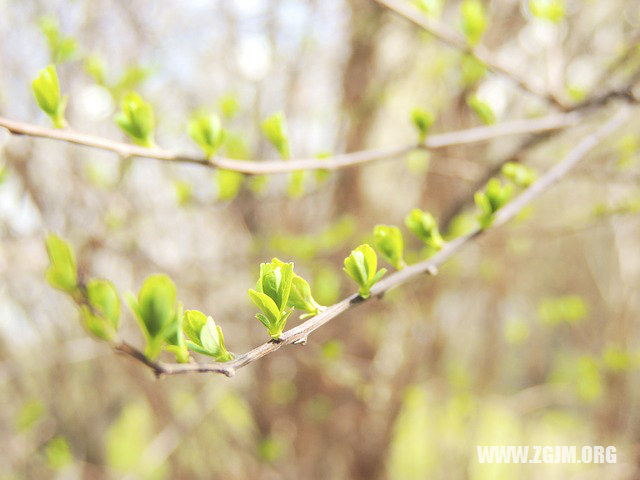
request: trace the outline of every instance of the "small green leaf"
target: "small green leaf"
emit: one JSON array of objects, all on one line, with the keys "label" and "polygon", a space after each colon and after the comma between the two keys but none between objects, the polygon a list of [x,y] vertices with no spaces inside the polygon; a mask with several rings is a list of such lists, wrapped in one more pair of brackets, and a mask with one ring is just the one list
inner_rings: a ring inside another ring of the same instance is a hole
[{"label": "small green leaf", "polygon": [[375,251],[367,244],[363,244],[353,250],[350,254],[344,261],[344,270],[359,286],[359,292],[360,296],[366,299],[370,294],[370,289],[386,272],[385,268],[377,272],[377,257]]},{"label": "small green leaf", "polygon": [[441,16],[444,0],[414,0],[414,2],[419,9],[428,17],[437,18]]},{"label": "small green leaf", "polygon": [[43,111],[50,117],[56,128],[62,128],[66,126],[66,122],[64,116],[66,105],[67,97],[61,97],[57,73],[54,65],[50,65],[38,72],[38,76],[33,80],[32,85],[33,92],[38,104]]},{"label": "small green leaf", "polygon": [[476,204],[479,210],[480,210],[477,217],[482,228],[486,228],[492,224],[495,212],[504,206],[510,199],[513,193],[513,184],[507,184],[503,185],[497,178],[492,178],[487,184],[484,191],[475,192],[474,199]]},{"label": "small green leaf", "polygon": [[287,305],[290,292],[293,275],[293,263],[284,263],[277,260],[268,264],[264,263],[260,265],[260,277],[257,284],[256,290],[264,293],[270,297],[277,306],[280,312],[284,312]]},{"label": "small green leaf", "polygon": [[504,164],[501,170],[503,175],[519,187],[524,188],[528,187],[536,180],[537,176],[536,172],[531,168],[522,164],[513,162],[509,162]]},{"label": "small green leaf", "polygon": [[468,104],[484,124],[490,125],[496,123],[496,118],[494,113],[490,106],[475,95],[470,95],[467,99]]},{"label": "small green leaf", "polygon": [[276,149],[284,160],[290,157],[288,134],[285,117],[283,112],[278,112],[263,120],[261,125],[262,131],[265,136]]},{"label": "small green leaf", "polygon": [[302,171],[294,171],[289,177],[287,188],[287,194],[292,198],[297,198],[303,195],[305,191],[305,184],[306,172]]},{"label": "small green leaf", "polygon": [[[308,282],[294,272],[292,278],[291,288],[287,304],[288,307],[305,311],[308,313],[300,317],[302,318],[306,318],[317,314],[323,307],[316,302],[313,297]],[[276,258],[272,258],[272,263],[283,267],[285,263]]]},{"label": "small green leaf", "polygon": [[418,108],[414,108],[411,113],[411,118],[414,125],[418,131],[419,137],[419,141],[422,142],[424,141],[427,135],[430,128],[434,121],[434,117],[432,113],[422,109]]},{"label": "small green leaf", "polygon": [[106,86],[106,66],[104,60],[100,56],[96,54],[92,54],[85,59],[84,64],[84,68],[86,73],[93,78],[96,83],[101,86]]},{"label": "small green leaf", "polygon": [[565,17],[565,7],[564,0],[529,0],[529,8],[532,14],[533,15],[539,18],[550,21],[554,23],[558,23]]},{"label": "small green leaf", "polygon": [[45,453],[49,466],[55,470],[61,470],[73,462],[73,456],[68,441],[62,436],[58,435],[53,438],[46,444]]},{"label": "small green leaf", "polygon": [[258,307],[266,315],[265,319],[258,315],[258,319],[266,325],[272,338],[278,339],[284,328],[287,319],[291,311],[288,304],[293,278],[293,263],[285,263],[275,259],[270,263],[262,263],[260,266],[260,275],[256,286],[256,290],[249,290],[249,294],[254,302]]},{"label": "small green leaf", "polygon": [[84,314],[88,329],[93,333],[100,338],[108,341],[112,339],[118,327],[120,318],[120,300],[117,292],[112,283],[107,280],[97,279],[93,279],[88,282],[86,289],[87,298],[90,308]]},{"label": "small green leaf", "polygon": [[153,133],[155,126],[155,119],[152,106],[141,98],[136,92],[129,92],[123,99],[121,105],[121,112],[116,117],[116,122],[125,133],[130,136],[133,142],[144,147],[154,147],[154,142]]},{"label": "small green leaf", "polygon": [[237,113],[240,109],[240,105],[238,100],[236,96],[232,94],[227,94],[219,99],[219,107],[223,117],[227,119],[232,119]]},{"label": "small green leaf", "polygon": [[400,270],[406,266],[403,257],[403,238],[399,228],[394,226],[382,225],[377,225],[374,229],[374,244],[385,260],[391,264],[398,270]]},{"label": "small green leaf", "polygon": [[50,265],[46,272],[46,278],[50,285],[67,293],[72,294],[77,290],[77,270],[75,257],[73,251],[67,242],[61,238],[53,234],[48,234],[46,241],[46,247],[50,262]]},{"label": "small green leaf", "polygon": [[176,180],[173,184],[174,190],[176,197],[177,204],[182,207],[189,204],[193,197],[193,187],[191,183],[183,180]]},{"label": "small green leaf", "polygon": [[462,25],[463,31],[469,45],[473,46],[479,43],[487,27],[487,20],[481,0],[464,0],[461,5]]},{"label": "small green leaf", "polygon": [[280,313],[278,308],[274,301],[267,295],[261,292],[250,289],[248,292],[252,300],[257,307],[264,313],[269,326],[277,324],[280,318]]},{"label": "small green leaf", "polygon": [[212,317],[208,317],[207,321],[201,332],[201,340],[203,348],[218,361],[223,362],[230,361],[233,357],[226,349],[224,341],[224,337],[220,326],[215,324]]},{"label": "small green leaf", "polygon": [[444,244],[444,242],[440,234],[437,223],[433,216],[429,213],[416,208],[412,210],[410,214],[405,219],[405,223],[408,229],[428,246],[435,250],[441,249]]},{"label": "small green leaf", "polygon": [[171,337],[177,338],[181,329],[179,324],[181,316],[176,313],[176,288],[174,282],[165,274],[156,274],[146,278],[139,292],[137,299],[130,295],[127,299],[130,307],[137,319],[147,339],[147,348],[145,352],[148,357],[152,359],[156,358],[165,342]]},{"label": "small green leaf", "polygon": [[39,19],[39,26],[47,41],[51,56],[52,62],[57,63],[61,63],[72,58],[77,50],[77,44],[74,38],[68,36],[64,36],[60,31],[58,22],[54,17],[46,16]]},{"label": "small green leaf", "polygon": [[200,333],[207,321],[207,318],[205,314],[196,310],[186,310],[183,315],[183,330],[187,337],[194,343],[200,346],[202,346],[200,338]]},{"label": "small green leaf", "polygon": [[200,147],[204,151],[207,158],[212,157],[221,146],[224,140],[225,134],[218,116],[213,114],[200,113],[193,116],[189,124],[188,130],[191,137]]},{"label": "small green leaf", "polygon": [[465,87],[469,87],[474,85],[483,78],[487,71],[486,66],[473,55],[466,54],[462,56],[461,63],[462,82]]},{"label": "small green leaf", "polygon": [[242,173],[223,169],[218,169],[215,177],[218,189],[218,199],[222,201],[228,201],[233,199],[237,196],[239,192],[245,177]]}]

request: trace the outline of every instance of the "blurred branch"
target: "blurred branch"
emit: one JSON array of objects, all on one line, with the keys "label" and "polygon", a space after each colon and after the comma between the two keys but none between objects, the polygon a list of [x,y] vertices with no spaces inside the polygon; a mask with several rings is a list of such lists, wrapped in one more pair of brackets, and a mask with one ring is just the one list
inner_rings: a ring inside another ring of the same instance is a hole
[{"label": "blurred branch", "polygon": [[54,129],[0,117],[0,126],[14,134],[62,141],[115,153],[126,158],[134,157],[155,159],[165,161],[197,164],[212,168],[219,168],[249,174],[269,174],[284,173],[302,170],[334,170],[401,156],[417,148],[434,149],[486,141],[506,136],[529,134],[560,129],[573,125],[580,119],[576,113],[567,114],[555,114],[539,118],[516,120],[496,125],[479,127],[428,136],[425,142],[400,146],[373,149],[335,155],[327,158],[299,158],[286,161],[278,160],[239,160],[218,156],[208,159],[202,156],[190,156],[159,148],[148,148],[111,140],[106,138],[82,133],[69,129]]},{"label": "blurred branch", "polygon": [[[562,161],[554,166],[511,202],[496,212],[492,227],[485,229],[477,229],[446,244],[442,249],[429,259],[407,267],[390,275],[372,287],[370,298],[380,297],[390,289],[397,287],[422,274],[436,275],[439,267],[468,244],[485,233],[501,226],[516,216],[530,203],[569,173],[594,148],[609,135],[623,124],[629,115],[630,108],[624,105],[619,112],[594,132],[578,143]],[[206,372],[221,373],[229,377],[234,375],[237,370],[279,349],[283,346],[293,344],[305,344],[309,334],[343,313],[369,300],[353,294],[299,325],[283,333],[278,341],[271,340],[226,363],[208,363],[168,364],[150,361],[138,350],[125,343],[116,345],[115,349],[140,361],[151,368],[158,375],[172,375],[196,372]]]},{"label": "blurred branch", "polygon": [[463,36],[443,23],[434,20],[423,15],[417,7],[404,0],[373,0],[376,2],[423,29],[447,45],[468,54],[472,55],[484,64],[489,69],[510,79],[522,89],[556,106],[562,110],[568,107],[550,92],[540,88],[515,72],[496,57],[494,53],[481,45],[473,47],[469,45]]}]

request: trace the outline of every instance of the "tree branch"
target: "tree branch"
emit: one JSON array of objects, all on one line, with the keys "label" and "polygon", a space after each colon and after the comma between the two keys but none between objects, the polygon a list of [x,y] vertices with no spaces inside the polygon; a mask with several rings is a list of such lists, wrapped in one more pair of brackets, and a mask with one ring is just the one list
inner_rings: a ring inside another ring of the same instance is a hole
[{"label": "tree branch", "polygon": [[489,70],[502,75],[510,79],[520,88],[554,105],[562,110],[566,110],[567,106],[550,92],[539,87],[515,72],[496,57],[493,52],[481,45],[473,47],[469,45],[464,37],[445,24],[427,17],[415,6],[404,0],[373,0],[376,2],[428,32],[445,44],[453,48],[473,56],[484,64]]},{"label": "tree branch", "polygon": [[624,106],[612,118],[590,135],[578,143],[562,161],[554,166],[511,202],[496,212],[492,226],[487,229],[477,229],[448,243],[431,258],[405,268],[386,277],[372,287],[370,299],[364,299],[357,294],[353,294],[299,325],[284,332],[278,341],[271,340],[226,363],[190,363],[186,364],[151,362],[138,350],[125,343],[115,346],[116,350],[126,354],[146,364],[158,375],[172,375],[196,372],[206,372],[221,373],[229,377],[234,375],[237,370],[287,345],[294,344],[304,344],[311,333],[341,314],[375,297],[379,297],[389,290],[399,286],[422,274],[436,275],[439,267],[468,244],[478,237],[504,224],[513,218],[536,198],[565,176],[595,147],[609,135],[623,124],[629,115],[630,107]]},{"label": "tree branch", "polygon": [[78,132],[70,129],[54,129],[0,117],[0,125],[13,134],[62,141],[96,149],[113,152],[123,157],[140,157],[172,162],[196,164],[212,168],[219,168],[249,174],[273,174],[316,169],[334,170],[401,156],[416,148],[437,149],[457,145],[470,144],[507,136],[536,133],[561,129],[575,124],[581,117],[575,113],[554,114],[533,119],[515,120],[496,125],[479,127],[428,136],[423,143],[392,147],[373,149],[335,155],[327,158],[302,158],[287,160],[256,160],[246,161],[217,156],[208,159],[203,156],[195,156],[183,154],[160,148],[147,148]]}]

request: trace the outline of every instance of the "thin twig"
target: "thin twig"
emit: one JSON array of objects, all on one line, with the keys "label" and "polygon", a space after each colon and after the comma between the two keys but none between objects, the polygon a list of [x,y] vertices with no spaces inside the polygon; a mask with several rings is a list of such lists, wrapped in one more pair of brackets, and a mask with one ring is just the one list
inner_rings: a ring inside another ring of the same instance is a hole
[{"label": "thin twig", "polygon": [[78,132],[70,129],[54,129],[0,117],[0,125],[13,134],[57,140],[115,153],[126,158],[135,157],[155,159],[165,161],[199,164],[208,167],[235,171],[247,174],[269,174],[284,173],[302,170],[335,170],[385,159],[395,158],[404,155],[417,148],[434,149],[486,141],[506,136],[529,134],[561,129],[575,124],[581,117],[575,113],[557,114],[533,119],[515,120],[496,125],[479,127],[439,134],[430,135],[422,144],[414,144],[392,147],[373,149],[335,155],[327,158],[299,158],[286,161],[278,160],[237,160],[220,156],[215,156],[209,159],[202,156],[187,155],[160,148],[147,148]]},{"label": "thin twig", "polygon": [[389,290],[399,286],[422,274],[435,275],[441,265],[477,237],[504,224],[513,218],[536,198],[565,176],[596,146],[604,139],[623,124],[629,114],[630,108],[624,105],[618,113],[592,134],[582,140],[564,159],[549,170],[534,183],[513,200],[495,214],[492,226],[487,229],[477,229],[446,244],[442,249],[429,259],[407,267],[386,277],[371,288],[371,296],[365,300],[356,293],[333,305],[314,317],[284,332],[278,341],[271,340],[226,363],[211,363],[207,364],[195,363],[180,364],[174,363],[151,362],[139,351],[126,344],[115,346],[116,350],[129,355],[151,367],[157,375],[172,375],[196,372],[208,372],[221,373],[229,377],[234,375],[237,370],[287,345],[294,344],[304,344],[311,333],[341,314],[373,298],[379,297]]},{"label": "thin twig", "polygon": [[515,72],[496,57],[493,52],[481,45],[471,47],[463,36],[443,23],[427,17],[416,7],[408,1],[402,0],[373,0],[393,12],[425,30],[445,44],[453,48],[473,56],[483,63],[489,70],[507,77],[522,89],[558,107],[562,110],[566,109],[566,105],[557,98],[550,92],[539,87]]}]

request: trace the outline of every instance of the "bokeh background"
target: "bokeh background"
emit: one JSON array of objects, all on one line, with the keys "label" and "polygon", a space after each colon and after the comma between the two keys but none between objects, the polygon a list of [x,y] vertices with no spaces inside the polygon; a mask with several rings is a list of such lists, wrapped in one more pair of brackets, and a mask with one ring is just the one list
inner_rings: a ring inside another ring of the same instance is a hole
[{"label": "bokeh background", "polygon": [[[55,231],[74,245],[82,273],[111,279],[121,292],[136,291],[146,275],[164,271],[176,281],[180,301],[213,316],[224,330],[228,348],[239,354],[267,339],[246,291],[255,284],[259,263],[275,256],[295,263],[296,271],[310,280],[316,299],[328,305],[354,291],[354,285],[341,270],[343,258],[381,223],[399,225],[414,206],[434,212],[449,239],[474,226],[473,195],[502,162],[512,159],[544,171],[611,114],[610,105],[600,105],[581,124],[565,131],[424,152],[333,173],[244,178],[236,174],[143,159],[123,161],[111,154],[51,141],[0,135],[0,478],[379,479],[639,478],[640,474],[640,424],[639,411],[640,211],[639,114],[595,152],[591,159],[511,224],[487,235],[448,262],[436,278],[420,278],[337,318],[311,336],[306,346],[289,346],[239,371],[235,377],[196,375],[155,379],[149,370],[86,336],[72,301],[45,284],[44,232]],[[185,130],[190,115],[201,107],[219,113],[229,133],[223,152],[235,158],[278,158],[260,133],[260,121],[277,110],[286,112],[293,157],[412,143],[416,135],[409,116],[419,106],[437,114],[433,131],[444,132],[483,124],[466,99],[474,94],[489,106],[497,122],[552,113],[555,109],[369,0],[188,0],[180,2],[105,0],[0,0],[0,114],[9,118],[49,125],[33,98],[29,84],[41,68],[56,60],[63,92],[69,94],[68,123],[80,131],[125,141],[113,119],[123,94],[133,88],[153,104],[157,117],[156,139],[162,147],[197,153]],[[640,11],[636,0],[566,0],[564,14],[553,21],[532,15],[528,1],[496,0],[484,2],[490,24],[482,42],[511,67],[571,104],[623,85],[640,66]],[[478,465],[475,445],[616,445],[619,455],[615,465]],[[460,30],[460,3],[452,0],[416,1],[427,15]],[[144,344],[131,315],[123,306],[122,335],[134,344]],[[419,242],[404,229],[408,260],[426,258]]]}]

